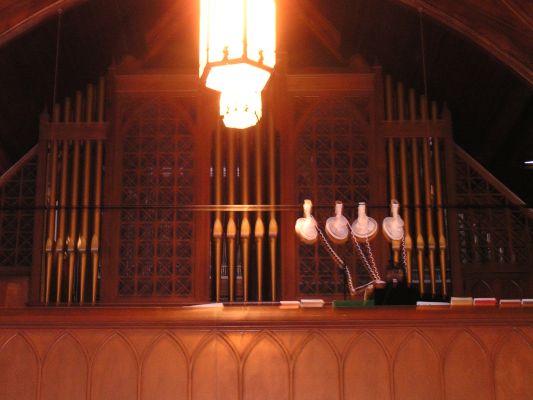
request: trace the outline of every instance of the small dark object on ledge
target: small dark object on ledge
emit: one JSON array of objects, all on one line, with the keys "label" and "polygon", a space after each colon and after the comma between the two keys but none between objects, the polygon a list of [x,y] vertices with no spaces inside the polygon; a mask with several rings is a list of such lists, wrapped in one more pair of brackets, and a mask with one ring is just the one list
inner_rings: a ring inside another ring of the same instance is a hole
[{"label": "small dark object on ledge", "polygon": [[386,272],[386,285],[382,288],[376,288],[374,292],[374,301],[375,305],[415,305],[418,299],[418,292],[416,288],[408,286],[405,280],[405,271],[403,267],[397,264],[387,266]]}]

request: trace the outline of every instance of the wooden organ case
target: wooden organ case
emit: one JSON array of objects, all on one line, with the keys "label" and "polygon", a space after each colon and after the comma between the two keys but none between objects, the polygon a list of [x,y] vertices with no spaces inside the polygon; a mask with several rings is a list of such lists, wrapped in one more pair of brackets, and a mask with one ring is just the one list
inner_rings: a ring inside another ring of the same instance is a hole
[{"label": "wooden organ case", "polygon": [[[38,149],[36,199],[31,298],[35,304],[189,303],[213,301],[271,301],[304,297],[341,298],[345,289],[342,274],[321,247],[300,244],[294,232],[294,223],[301,213],[301,203],[307,198],[314,200],[314,215],[321,224],[332,214],[335,200],[343,201],[347,218],[355,219],[358,201],[367,202],[370,216],[380,222],[389,212],[388,205],[392,197],[399,200],[406,229],[405,248],[408,281],[419,289],[420,295],[435,298],[462,294],[520,298],[531,292],[531,219],[518,199],[452,142],[450,113],[388,78],[383,79],[380,68],[299,74],[287,74],[281,63],[264,94],[263,118],[258,126],[241,132],[224,128],[218,118],[215,94],[200,87],[197,77],[191,74],[166,74],[122,68],[111,69],[105,86],[102,79],[95,90],[90,84],[84,97],[78,92],[74,108],[68,98],[63,108],[56,106],[51,121],[43,115]],[[371,243],[377,265],[382,271],[390,260],[399,261],[402,251],[400,242],[389,243],[380,234]],[[350,244],[336,248],[351,267],[357,283],[369,281]]]}]

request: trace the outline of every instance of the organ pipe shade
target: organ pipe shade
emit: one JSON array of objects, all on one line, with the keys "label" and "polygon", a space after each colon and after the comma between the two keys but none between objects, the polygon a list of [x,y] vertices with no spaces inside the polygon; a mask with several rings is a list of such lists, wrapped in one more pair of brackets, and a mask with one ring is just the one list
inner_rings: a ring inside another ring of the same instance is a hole
[{"label": "organ pipe shade", "polygon": [[276,62],[276,7],[275,0],[200,0],[200,34],[199,57],[199,76],[208,88],[221,92],[220,113],[223,117],[226,126],[241,129],[255,125],[261,117],[261,92],[269,79]]}]

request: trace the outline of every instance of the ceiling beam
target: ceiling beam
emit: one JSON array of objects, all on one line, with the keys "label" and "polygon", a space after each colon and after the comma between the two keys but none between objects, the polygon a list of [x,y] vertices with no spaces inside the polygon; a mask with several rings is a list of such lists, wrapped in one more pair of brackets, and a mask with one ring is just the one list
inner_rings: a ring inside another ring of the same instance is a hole
[{"label": "ceiling beam", "polygon": [[0,3],[0,46],[1,46],[23,33],[35,27],[51,17],[58,14],[59,10],[63,11],[88,1],[85,0],[2,0]]},{"label": "ceiling beam", "polygon": [[511,68],[530,84],[533,85],[533,40],[532,7],[524,4],[523,0],[503,0],[486,2],[486,0],[464,0],[460,1],[452,0],[394,0],[394,1],[426,14],[468,38]]},{"label": "ceiling beam", "polygon": [[291,6],[294,14],[300,18],[312,33],[321,43],[335,58],[340,63],[345,64],[346,60],[341,53],[340,49],[341,45],[341,34],[333,24],[308,0],[288,0],[284,2]]}]

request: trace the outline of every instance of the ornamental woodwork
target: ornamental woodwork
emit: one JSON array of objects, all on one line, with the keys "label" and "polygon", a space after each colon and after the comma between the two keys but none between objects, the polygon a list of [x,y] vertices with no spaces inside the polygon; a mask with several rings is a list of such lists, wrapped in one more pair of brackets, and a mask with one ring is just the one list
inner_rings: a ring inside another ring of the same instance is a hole
[{"label": "ornamental woodwork", "polygon": [[[22,267],[31,260],[23,249],[31,244],[25,230],[31,220],[24,207],[36,182],[33,245],[32,302],[41,304],[189,302],[208,301],[261,301],[307,297],[340,298],[344,295],[343,277],[321,246],[300,245],[293,231],[305,197],[313,199],[315,216],[321,224],[332,214],[335,200],[344,201],[346,216],[353,221],[358,201],[367,201],[369,214],[380,222],[389,212],[389,200],[397,197],[406,225],[405,256],[409,282],[430,298],[467,294],[486,297],[527,297],[531,290],[531,220],[519,199],[452,143],[450,115],[411,90],[406,97],[401,83],[394,92],[389,77],[383,84],[379,67],[371,72],[297,75],[277,74],[265,96],[265,117],[259,126],[241,135],[217,128],[215,97],[199,89],[197,79],[191,75],[128,74],[111,71],[108,98],[104,104],[102,81],[94,97],[91,85],[85,98],[79,93],[72,111],[68,99],[62,112],[57,105],[51,122],[43,116],[37,160],[25,159],[0,185],[4,204],[15,204],[17,219],[10,206],[2,209],[3,258]],[[403,260],[401,243],[389,243],[379,234],[371,243],[378,269],[383,272],[388,262]],[[351,268],[357,284],[365,283],[369,278],[353,248],[346,244],[336,249]]]},{"label": "ornamental woodwork", "polygon": [[[145,307],[141,310],[127,310],[120,316],[116,309],[52,310],[43,317],[42,311],[17,311],[0,319],[0,399],[67,399],[78,398],[101,399],[209,399],[339,399],[413,399],[528,398],[532,388],[533,360],[531,313],[527,310],[432,311],[407,309],[334,311],[330,310],[280,310],[270,307],[243,308],[235,306],[225,310],[183,310]],[[218,327],[209,326],[213,318],[217,319]],[[43,321],[54,324],[54,328],[42,326]]]},{"label": "ornamental woodwork", "polygon": [[37,163],[36,148],[33,148],[16,164],[2,176],[0,187],[0,271],[12,271],[31,268],[32,264],[34,217],[35,185],[36,187]]}]

